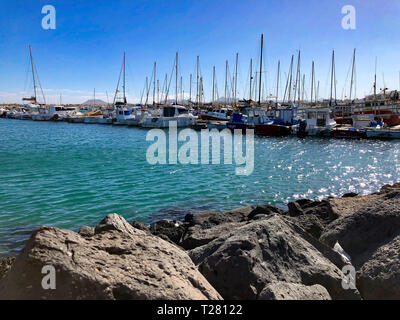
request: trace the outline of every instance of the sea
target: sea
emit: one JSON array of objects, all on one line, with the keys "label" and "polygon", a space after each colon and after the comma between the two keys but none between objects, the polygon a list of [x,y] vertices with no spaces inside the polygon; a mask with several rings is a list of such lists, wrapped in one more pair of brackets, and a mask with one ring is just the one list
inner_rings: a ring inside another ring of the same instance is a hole
[{"label": "sea", "polygon": [[33,230],[43,225],[76,230],[83,225],[94,226],[107,214],[118,213],[130,221],[136,220],[148,224],[161,219],[181,219],[188,213],[204,211],[225,211],[242,206],[271,204],[283,208],[291,201],[303,198],[321,200],[330,197],[337,197],[350,192],[368,194],[376,191],[386,184],[392,184],[399,180],[400,160],[400,141],[364,140],[342,140],[312,137],[302,138],[294,137],[254,137],[254,169],[251,175],[236,175],[236,163],[226,164],[222,159],[220,164],[150,164],[146,156],[148,149],[154,142],[145,140],[149,131],[141,128],[67,123],[63,122],[41,122],[0,119],[0,255],[16,255],[21,249]]}]

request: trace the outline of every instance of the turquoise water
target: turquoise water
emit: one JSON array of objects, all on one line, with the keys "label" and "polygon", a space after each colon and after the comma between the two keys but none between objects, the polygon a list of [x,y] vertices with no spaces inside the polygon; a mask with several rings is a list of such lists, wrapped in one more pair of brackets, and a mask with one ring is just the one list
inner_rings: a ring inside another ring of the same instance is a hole
[{"label": "turquoise water", "polygon": [[283,207],[288,201],[304,197],[318,199],[341,195],[348,192],[369,193],[377,190],[384,184],[393,183],[399,179],[400,161],[399,157],[400,141],[354,141],[313,138],[301,139],[296,137],[282,138],[255,138],[255,166],[253,174],[247,177],[235,175],[236,165],[149,165],[146,160],[146,150],[151,143],[146,141],[146,130],[135,128],[63,123],[39,122],[0,119],[0,254],[16,254],[33,229],[43,224],[76,230],[82,225],[95,225],[107,214],[116,212],[131,220],[139,220],[147,223],[165,217],[182,217],[185,213],[206,210],[228,210],[239,206],[271,203]]}]

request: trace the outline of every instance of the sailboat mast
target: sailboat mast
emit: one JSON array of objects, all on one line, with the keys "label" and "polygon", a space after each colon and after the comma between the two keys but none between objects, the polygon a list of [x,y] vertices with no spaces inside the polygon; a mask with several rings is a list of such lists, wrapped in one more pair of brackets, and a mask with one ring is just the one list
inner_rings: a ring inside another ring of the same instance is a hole
[{"label": "sailboat mast", "polygon": [[153,105],[155,105],[155,101],[156,89],[156,62],[154,62],[154,68],[153,83]]},{"label": "sailboat mast", "polygon": [[253,71],[252,68],[253,70],[252,63],[252,59],[250,59],[250,80],[249,95],[250,96],[249,99],[251,102],[252,98],[252,81],[253,77],[252,72]]},{"label": "sailboat mast", "polygon": [[353,85],[354,79],[354,75],[355,61],[356,49],[354,49],[353,57],[352,68],[351,80],[350,91],[350,102],[352,98]]},{"label": "sailboat mast", "polygon": [[313,98],[314,82],[314,61],[312,61],[312,68],[311,83],[311,103],[313,102]]},{"label": "sailboat mast", "polygon": [[293,68],[294,54],[293,56],[292,54],[290,67],[289,74],[289,78],[288,95],[288,101],[290,104],[291,100],[292,84]]},{"label": "sailboat mast", "polygon": [[199,75],[199,56],[197,56],[197,65],[196,70],[197,74],[196,89],[196,101],[197,105],[199,105],[200,99],[200,93],[199,88],[200,84],[199,80],[200,82]]},{"label": "sailboat mast", "polygon": [[29,49],[30,57],[32,72],[33,79],[34,93],[34,102],[37,103],[37,91],[35,75],[34,66],[33,58],[30,44],[29,46]]},{"label": "sailboat mast", "polygon": [[124,103],[126,103],[126,81],[125,83],[126,79],[126,70],[125,72],[126,68],[125,57],[125,53],[124,51],[123,64],[123,95]]},{"label": "sailboat mast", "polygon": [[157,78],[157,105],[160,101],[159,88],[159,81]]},{"label": "sailboat mast", "polygon": [[258,103],[260,106],[261,102],[261,98],[262,80],[262,69],[263,51],[263,33],[261,36],[261,47],[260,64],[259,87],[259,92]]},{"label": "sailboat mast", "polygon": [[215,66],[213,66],[213,78],[212,93],[212,105],[214,105],[215,99]]},{"label": "sailboat mast", "polygon": [[280,60],[278,60],[278,65],[277,76],[277,80],[276,95],[276,107],[278,103],[279,88],[280,74]]},{"label": "sailboat mast", "polygon": [[178,52],[176,52],[176,104],[178,104]]},{"label": "sailboat mast", "polygon": [[228,60],[226,60],[225,80],[225,105],[227,102],[227,88],[228,82],[227,78],[228,74]]},{"label": "sailboat mast", "polygon": [[333,93],[334,77],[334,49],[332,52],[331,73],[331,82],[330,99],[330,105],[332,106]]},{"label": "sailboat mast", "polygon": [[189,97],[189,101],[191,104],[192,96],[192,74],[190,74],[190,82]]},{"label": "sailboat mast", "polygon": [[236,57],[235,74],[235,84],[234,99],[234,103],[236,107],[237,105],[237,83],[238,67],[238,53],[236,53]]}]

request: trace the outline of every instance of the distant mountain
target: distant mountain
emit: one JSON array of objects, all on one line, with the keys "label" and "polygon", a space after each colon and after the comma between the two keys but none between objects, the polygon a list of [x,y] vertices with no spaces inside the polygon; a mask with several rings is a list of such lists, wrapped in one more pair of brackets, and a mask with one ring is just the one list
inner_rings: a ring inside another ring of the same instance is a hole
[{"label": "distant mountain", "polygon": [[92,100],[88,100],[82,104],[86,105],[106,105],[107,103],[102,100],[98,99],[90,99]]}]

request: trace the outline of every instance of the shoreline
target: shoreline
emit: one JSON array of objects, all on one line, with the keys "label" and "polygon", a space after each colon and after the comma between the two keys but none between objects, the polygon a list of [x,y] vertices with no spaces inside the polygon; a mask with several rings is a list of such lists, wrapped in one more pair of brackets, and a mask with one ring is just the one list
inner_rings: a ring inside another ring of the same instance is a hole
[{"label": "shoreline", "polygon": [[[382,184],[383,185],[374,192],[365,194],[360,194],[352,192],[345,192],[340,196],[336,197],[330,196],[320,200],[316,198],[304,198],[292,199],[292,201],[287,201],[285,204],[281,203],[261,203],[254,205],[246,205],[239,207],[232,207],[232,209],[222,209],[214,210],[211,208],[206,210],[200,211],[194,208],[185,209],[184,207],[176,207],[176,206],[160,209],[146,219],[134,220],[126,218],[126,220],[143,224],[149,229],[152,225],[164,220],[175,221],[180,223],[184,222],[187,215],[194,215],[209,212],[224,214],[245,208],[251,207],[254,209],[258,207],[274,207],[283,212],[288,212],[288,205],[293,202],[302,201],[307,200],[305,201],[317,202],[354,196],[367,196],[379,192],[380,189],[386,185]],[[4,254],[0,254],[0,261],[9,258],[16,258],[19,254],[21,250],[18,251],[14,250],[14,254],[8,253]],[[67,228],[65,229],[75,232],[79,232],[79,227]],[[36,229],[31,229],[31,234],[38,228],[42,226],[49,226],[45,224],[43,225],[38,225]],[[24,246],[29,239],[30,234],[24,242]],[[50,225],[53,227],[64,229],[55,225]],[[121,214],[117,213],[117,214],[122,216]],[[96,226],[90,226],[94,228]]]},{"label": "shoreline", "polygon": [[[289,203],[286,211],[270,205],[253,207],[249,206],[223,212],[203,212],[186,215],[183,221],[160,220],[148,226],[136,221],[129,223],[117,214],[108,215],[95,227],[82,226],[78,233],[51,227],[42,227],[35,231],[15,261],[1,259],[0,278],[0,299],[91,299],[99,297],[103,299],[176,300],[237,299],[248,300],[371,299],[400,299],[400,256],[396,249],[400,243],[400,183],[383,186],[379,192],[364,196],[350,193],[340,198],[330,198],[320,201],[302,199]],[[42,276],[37,267],[42,264],[55,265],[63,290],[47,291],[31,285]],[[344,266],[351,266],[356,270],[357,280],[355,288],[344,289],[341,281],[347,277],[343,272]],[[93,292],[81,292],[88,286],[96,288]],[[112,278],[107,277],[103,272],[111,272]],[[20,279],[21,272],[29,277]]]}]

